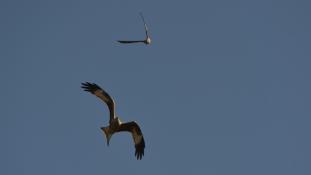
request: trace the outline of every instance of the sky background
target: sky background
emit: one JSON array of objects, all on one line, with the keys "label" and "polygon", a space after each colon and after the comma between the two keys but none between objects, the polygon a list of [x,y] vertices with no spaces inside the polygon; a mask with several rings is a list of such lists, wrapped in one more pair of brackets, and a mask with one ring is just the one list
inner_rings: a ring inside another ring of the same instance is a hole
[{"label": "sky background", "polygon": [[[260,175],[311,175],[311,170],[311,117],[311,68],[311,20],[310,1],[304,0],[234,0],[151,1],[141,0],[122,1],[118,0],[27,0],[1,0],[0,5],[0,73],[1,84],[0,99],[0,175],[67,175],[140,174],[157,175],[161,174]],[[86,81],[95,82],[110,93],[116,102],[117,114],[124,122],[134,120],[139,123],[144,134],[146,143],[145,155],[141,161],[135,160],[133,140],[127,132],[113,135],[109,148],[99,127],[108,125],[108,109],[100,100],[80,88],[80,83]],[[147,46],[143,44],[124,45],[117,43],[117,39],[144,39],[144,30],[139,12],[143,12],[153,43]]]}]

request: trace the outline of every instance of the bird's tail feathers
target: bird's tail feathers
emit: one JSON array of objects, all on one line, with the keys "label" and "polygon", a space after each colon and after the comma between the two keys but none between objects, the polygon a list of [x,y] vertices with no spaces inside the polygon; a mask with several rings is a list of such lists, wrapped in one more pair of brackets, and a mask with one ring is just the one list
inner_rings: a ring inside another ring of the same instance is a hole
[{"label": "bird's tail feathers", "polygon": [[107,142],[108,147],[109,145],[109,144],[112,134],[110,131],[110,130],[109,126],[105,127],[101,127],[101,129],[105,134]]}]

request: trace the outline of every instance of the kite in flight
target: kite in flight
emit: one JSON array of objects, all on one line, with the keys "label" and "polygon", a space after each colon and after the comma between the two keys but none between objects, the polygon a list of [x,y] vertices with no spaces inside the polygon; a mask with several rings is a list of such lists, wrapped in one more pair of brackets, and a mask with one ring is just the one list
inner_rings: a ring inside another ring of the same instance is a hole
[{"label": "kite in flight", "polygon": [[118,40],[119,43],[127,44],[134,43],[138,43],[142,42],[140,43],[145,43],[146,45],[151,44],[151,39],[148,33],[148,29],[146,24],[142,13],[140,13],[140,15],[144,24],[145,32],[146,36],[145,40]]},{"label": "kite in flight", "polygon": [[100,87],[96,84],[94,83],[84,82],[86,83],[82,83],[81,89],[82,88],[86,91],[91,93],[99,98],[103,101],[105,102],[108,107],[110,114],[109,126],[105,127],[101,127],[101,129],[105,134],[107,140],[107,144],[109,147],[109,142],[113,134],[119,132],[126,131],[131,133],[134,141],[135,147],[135,155],[137,159],[141,159],[144,154],[145,142],[143,136],[143,135],[139,126],[135,121],[128,122],[126,123],[122,123],[120,119],[116,116],[115,111],[115,105],[114,101],[110,95]]}]

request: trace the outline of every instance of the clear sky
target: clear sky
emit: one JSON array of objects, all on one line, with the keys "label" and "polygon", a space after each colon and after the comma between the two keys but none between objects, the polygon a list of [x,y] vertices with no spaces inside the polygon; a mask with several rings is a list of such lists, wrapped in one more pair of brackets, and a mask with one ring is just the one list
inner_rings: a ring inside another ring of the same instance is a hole
[{"label": "clear sky", "polygon": [[[0,101],[0,175],[68,175],[139,174],[158,175],[162,174],[259,175],[311,175],[311,142],[310,138],[311,108],[311,60],[311,2],[306,0],[204,0],[178,1],[156,0],[152,1],[140,0],[123,1],[119,0],[27,0],[1,0],[0,5],[0,73],[1,82]],[[108,124],[108,109],[99,99],[80,89],[80,83],[85,81],[95,82],[108,91],[117,103],[117,114],[124,122],[134,120],[140,124],[146,140],[145,156],[140,162],[135,159],[133,141],[128,133],[113,135],[109,148],[100,127]],[[115,41],[121,39],[144,39],[144,28],[138,13],[143,11],[153,42],[149,47],[143,44],[121,45]]]}]

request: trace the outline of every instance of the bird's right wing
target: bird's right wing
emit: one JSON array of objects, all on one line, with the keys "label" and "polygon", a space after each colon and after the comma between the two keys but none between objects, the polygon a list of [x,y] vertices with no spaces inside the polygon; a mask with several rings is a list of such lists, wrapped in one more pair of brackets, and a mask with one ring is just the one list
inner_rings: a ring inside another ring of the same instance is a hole
[{"label": "bird's right wing", "polygon": [[143,44],[144,40],[128,41],[122,40],[118,40],[119,43],[128,44],[133,43],[137,43],[142,42]]},{"label": "bird's right wing", "polygon": [[148,38],[149,37],[148,32],[148,28],[144,19],[142,12],[141,11],[140,15],[143,21],[145,29],[146,37]]},{"label": "bird's right wing", "polygon": [[83,90],[89,92],[93,94],[102,100],[106,103],[110,112],[110,122],[111,122],[115,115],[115,105],[114,101],[110,95],[100,87],[97,84],[93,83],[86,82],[84,83],[80,83],[82,84],[81,88],[85,89]]},{"label": "bird's right wing", "polygon": [[131,132],[135,146],[135,156],[138,158],[136,159],[141,159],[144,154],[145,143],[143,135],[139,126],[135,121],[131,121],[133,122],[129,122],[121,124],[118,131],[126,131]]}]

